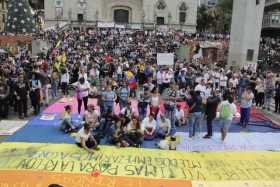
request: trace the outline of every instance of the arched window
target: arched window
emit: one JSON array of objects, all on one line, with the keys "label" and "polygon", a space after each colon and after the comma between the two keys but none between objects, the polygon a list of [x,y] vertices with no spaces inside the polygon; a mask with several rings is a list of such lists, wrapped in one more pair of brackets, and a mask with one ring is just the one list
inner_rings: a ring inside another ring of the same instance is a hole
[{"label": "arched window", "polygon": [[184,24],[186,22],[187,10],[188,8],[185,2],[182,2],[180,6],[179,7],[179,22],[180,24]]},{"label": "arched window", "polygon": [[157,5],[157,9],[162,10],[164,10],[165,9],[167,5],[165,1],[163,0],[158,0]]}]

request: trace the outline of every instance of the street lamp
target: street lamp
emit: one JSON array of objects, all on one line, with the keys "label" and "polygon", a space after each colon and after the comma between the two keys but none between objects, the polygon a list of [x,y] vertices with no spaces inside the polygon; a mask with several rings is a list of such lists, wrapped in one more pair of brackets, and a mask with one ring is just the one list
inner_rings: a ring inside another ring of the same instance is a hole
[{"label": "street lamp", "polygon": [[96,10],[95,16],[96,24],[96,28],[98,24],[99,15],[99,12],[100,11]]}]

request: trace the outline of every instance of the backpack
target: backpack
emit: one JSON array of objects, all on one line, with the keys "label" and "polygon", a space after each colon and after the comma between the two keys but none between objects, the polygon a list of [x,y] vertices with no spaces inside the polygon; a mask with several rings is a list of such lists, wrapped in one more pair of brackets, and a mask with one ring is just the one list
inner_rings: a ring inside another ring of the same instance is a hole
[{"label": "backpack", "polygon": [[221,106],[220,117],[222,119],[228,119],[230,116],[231,115],[230,108],[229,104],[224,104]]}]

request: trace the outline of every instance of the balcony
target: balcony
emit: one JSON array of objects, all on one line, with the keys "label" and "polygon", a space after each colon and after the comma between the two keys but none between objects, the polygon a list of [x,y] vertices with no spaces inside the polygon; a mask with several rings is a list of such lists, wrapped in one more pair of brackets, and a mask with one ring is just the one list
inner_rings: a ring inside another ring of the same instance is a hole
[{"label": "balcony", "polygon": [[263,26],[264,30],[266,28],[275,28],[279,29],[280,27],[280,12],[274,12],[272,13],[268,13],[264,15],[263,22]]},{"label": "balcony", "polygon": [[265,7],[269,7],[277,5],[279,6],[280,4],[280,0],[266,0],[265,5]]}]

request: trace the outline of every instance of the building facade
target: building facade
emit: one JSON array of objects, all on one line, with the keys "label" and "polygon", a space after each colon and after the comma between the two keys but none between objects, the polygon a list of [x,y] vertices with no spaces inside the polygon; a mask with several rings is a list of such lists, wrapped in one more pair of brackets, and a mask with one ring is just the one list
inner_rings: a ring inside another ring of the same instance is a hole
[{"label": "building facade", "polygon": [[6,20],[7,10],[6,0],[0,0],[0,31],[1,33],[4,29],[4,24]]},{"label": "building facade", "polygon": [[198,0],[198,6],[200,6],[204,5],[210,8],[213,7],[214,7],[218,4],[218,0]]},{"label": "building facade", "polygon": [[263,27],[263,35],[275,35],[279,36],[280,35],[279,30],[280,32],[280,0],[266,0],[265,8],[264,12]]},{"label": "building facade", "polygon": [[46,27],[52,26],[56,24],[71,22],[72,23],[83,23],[87,25],[93,25],[99,23],[114,23],[121,25],[139,27],[154,27],[154,25],[163,25],[191,32],[195,32],[196,28],[197,8],[198,4],[198,0],[45,0],[44,10],[45,14],[44,18]]}]

